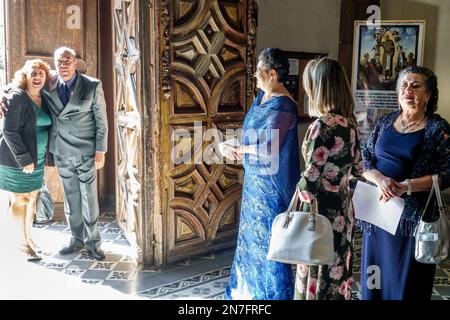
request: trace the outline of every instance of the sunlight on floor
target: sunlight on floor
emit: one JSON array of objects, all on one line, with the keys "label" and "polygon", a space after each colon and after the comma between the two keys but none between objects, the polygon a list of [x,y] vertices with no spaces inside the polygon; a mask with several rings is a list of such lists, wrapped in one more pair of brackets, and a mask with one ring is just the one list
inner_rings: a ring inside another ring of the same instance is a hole
[{"label": "sunlight on floor", "polygon": [[[17,229],[4,209],[5,201],[0,201],[0,247],[0,252],[2,256],[0,267],[0,298],[9,300],[20,299],[33,300],[37,299],[52,300],[77,300],[82,299],[119,300],[128,300],[141,299],[136,296],[122,293],[108,286],[96,285],[82,282],[75,267],[70,269],[52,269],[34,262],[27,262],[24,256],[20,255],[17,248],[18,238]],[[65,244],[69,243],[70,235],[66,227],[66,232],[51,230],[42,230],[38,228],[32,228],[32,238],[42,251],[43,261],[48,265],[67,265],[71,261],[59,259],[54,256]],[[104,242],[102,248],[106,251],[129,256],[131,247]]]},{"label": "sunlight on floor", "polygon": [[20,299],[33,300],[37,299],[50,300],[77,300],[84,299],[91,300],[95,299],[102,300],[131,300],[138,299],[138,297],[121,293],[107,286],[100,286],[83,283],[80,278],[54,270],[47,269],[36,264],[23,261],[16,261],[10,260],[9,263],[0,265],[0,282],[2,288],[7,288],[7,291],[0,290],[0,299],[11,300]]}]

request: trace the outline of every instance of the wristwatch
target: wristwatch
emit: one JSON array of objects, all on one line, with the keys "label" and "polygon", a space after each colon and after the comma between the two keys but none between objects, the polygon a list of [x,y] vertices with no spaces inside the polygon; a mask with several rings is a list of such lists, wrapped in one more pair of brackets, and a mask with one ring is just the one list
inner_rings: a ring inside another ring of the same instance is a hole
[{"label": "wristwatch", "polygon": [[407,195],[410,196],[412,192],[412,184],[410,179],[406,179],[407,187]]}]

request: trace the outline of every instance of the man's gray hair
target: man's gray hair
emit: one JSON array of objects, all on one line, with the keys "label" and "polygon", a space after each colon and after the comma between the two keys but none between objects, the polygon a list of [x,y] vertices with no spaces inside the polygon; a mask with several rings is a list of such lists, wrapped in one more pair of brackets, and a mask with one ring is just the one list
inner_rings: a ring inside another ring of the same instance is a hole
[{"label": "man's gray hair", "polygon": [[63,55],[63,54],[67,53],[71,55],[75,60],[76,58],[76,53],[74,49],[67,47],[61,47],[57,49],[56,50],[54,53],[54,58],[56,59]]}]

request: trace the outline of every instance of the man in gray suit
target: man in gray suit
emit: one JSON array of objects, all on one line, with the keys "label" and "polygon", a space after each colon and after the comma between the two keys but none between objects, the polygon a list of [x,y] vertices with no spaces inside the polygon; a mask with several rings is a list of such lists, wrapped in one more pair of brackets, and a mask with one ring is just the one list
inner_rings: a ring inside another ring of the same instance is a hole
[{"label": "man in gray suit", "polygon": [[97,170],[103,168],[107,149],[107,135],[108,131],[106,110],[106,106],[101,81],[76,72],[77,63],[75,50],[63,46],[55,51],[54,58],[58,74],[43,94],[49,105],[52,121],[49,150],[54,156],[57,169],[62,181],[65,196],[64,209],[71,230],[72,236],[70,243],[59,251],[62,255],[76,252],[85,247],[96,260],[103,260],[106,254],[100,249],[101,239],[97,226],[99,217],[99,211],[97,185]]}]

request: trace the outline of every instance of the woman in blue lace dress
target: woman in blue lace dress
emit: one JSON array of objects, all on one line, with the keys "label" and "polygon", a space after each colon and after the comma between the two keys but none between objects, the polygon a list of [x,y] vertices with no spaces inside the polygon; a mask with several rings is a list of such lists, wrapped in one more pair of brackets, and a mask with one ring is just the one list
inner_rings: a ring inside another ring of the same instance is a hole
[{"label": "woman in blue lace dress", "polygon": [[[425,206],[432,183],[432,175],[438,173],[441,191],[450,186],[450,127],[447,121],[436,114],[438,98],[437,78],[431,70],[423,67],[408,67],[399,74],[397,88],[400,110],[386,116],[378,121],[363,150],[364,170],[364,177],[378,186],[381,196],[380,201],[387,201],[394,197],[404,197],[405,205],[396,234],[392,235],[382,229],[368,223],[359,221],[364,230],[362,252],[361,281],[361,295],[363,300],[429,300],[431,297],[436,266],[417,262],[414,257],[414,229]],[[369,271],[369,266],[377,266],[380,273],[376,274]]]},{"label": "woman in blue lace dress", "polygon": [[280,49],[268,48],[261,52],[255,75],[259,92],[246,116],[243,127],[244,131],[240,147],[235,148],[229,157],[233,160],[243,159],[244,171],[245,169],[238,240],[234,260],[230,274],[230,281],[226,289],[227,299],[242,299],[273,300],[293,298],[293,277],[291,265],[266,260],[270,238],[271,226],[276,215],[286,210],[293,194],[300,174],[298,137],[297,136],[297,107],[284,84],[288,75],[289,63],[285,54]]}]

